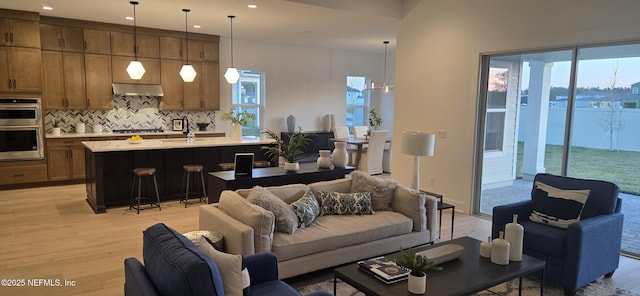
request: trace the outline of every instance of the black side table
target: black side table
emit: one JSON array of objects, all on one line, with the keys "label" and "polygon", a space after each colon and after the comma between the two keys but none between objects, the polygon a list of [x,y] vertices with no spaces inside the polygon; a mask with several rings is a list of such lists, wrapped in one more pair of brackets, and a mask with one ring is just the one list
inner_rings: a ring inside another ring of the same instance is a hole
[{"label": "black side table", "polygon": [[445,209],[451,209],[452,211],[451,226],[451,239],[453,239],[454,226],[455,212],[455,205],[450,204],[446,203],[443,202],[443,195],[426,191],[422,190],[420,190],[421,192],[431,196],[438,198],[437,209],[439,212],[439,224],[438,229],[439,227],[438,239],[442,238],[441,237],[442,215],[442,211]]}]

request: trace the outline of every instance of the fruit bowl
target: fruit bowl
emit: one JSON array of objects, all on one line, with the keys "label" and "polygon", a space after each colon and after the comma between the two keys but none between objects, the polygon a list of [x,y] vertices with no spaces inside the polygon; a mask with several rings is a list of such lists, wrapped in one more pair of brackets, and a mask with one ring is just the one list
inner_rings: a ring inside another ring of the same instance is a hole
[{"label": "fruit bowl", "polygon": [[131,144],[137,144],[142,142],[143,140],[143,138],[137,135],[133,136],[132,136],[126,139],[127,142]]},{"label": "fruit bowl", "polygon": [[138,144],[142,142],[143,141],[142,139],[138,140],[131,139],[127,139],[126,141],[131,144]]}]

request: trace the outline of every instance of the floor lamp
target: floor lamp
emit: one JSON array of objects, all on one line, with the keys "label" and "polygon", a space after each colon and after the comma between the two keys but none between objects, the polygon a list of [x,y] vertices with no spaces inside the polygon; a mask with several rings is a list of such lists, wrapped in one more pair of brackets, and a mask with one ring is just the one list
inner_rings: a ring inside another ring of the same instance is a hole
[{"label": "floor lamp", "polygon": [[416,190],[420,190],[419,179],[420,181],[420,156],[433,156],[435,143],[435,134],[432,134],[420,132],[402,132],[402,142],[401,153],[414,156],[414,169],[413,174],[412,189]]}]

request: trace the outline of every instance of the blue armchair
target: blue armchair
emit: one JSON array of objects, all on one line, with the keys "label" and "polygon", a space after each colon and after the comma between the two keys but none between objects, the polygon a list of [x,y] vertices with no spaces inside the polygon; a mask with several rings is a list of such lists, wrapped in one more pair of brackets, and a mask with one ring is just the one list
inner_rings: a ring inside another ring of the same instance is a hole
[{"label": "blue armchair", "polygon": [[513,214],[518,214],[518,221],[524,228],[523,253],[546,261],[545,278],[562,286],[566,295],[574,295],[577,289],[602,276],[611,277],[618,266],[623,222],[623,216],[620,212],[621,206],[621,200],[618,196],[619,189],[617,185],[610,182],[594,180],[579,179],[548,174],[537,174],[534,180],[562,190],[576,190],[589,189],[590,192],[583,209],[579,221],[571,224],[565,229],[534,222],[529,219],[534,207],[534,197],[536,193],[536,185],[532,190],[532,199],[511,204],[494,207],[493,212],[492,235],[495,239],[507,223],[511,222]]},{"label": "blue armchair", "polygon": [[[126,296],[185,295],[210,295],[225,296],[221,276],[215,262],[190,241],[179,233],[163,224],[159,223],[144,230],[144,249],[143,253],[145,266],[135,258],[128,258],[124,260],[125,270],[125,276],[124,291]],[[300,296],[300,294],[285,282],[278,280],[277,257],[272,253],[262,253],[243,257],[243,265],[249,270],[251,286],[245,291],[245,295],[276,296]],[[310,294],[314,296],[331,296],[332,294],[323,291]]]}]

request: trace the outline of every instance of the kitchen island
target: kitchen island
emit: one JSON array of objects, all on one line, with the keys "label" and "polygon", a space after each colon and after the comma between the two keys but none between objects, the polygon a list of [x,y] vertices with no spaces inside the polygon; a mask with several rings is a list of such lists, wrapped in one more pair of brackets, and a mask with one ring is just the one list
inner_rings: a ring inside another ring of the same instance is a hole
[{"label": "kitchen island", "polygon": [[[220,170],[218,164],[222,162],[233,162],[235,153],[255,153],[255,160],[267,160],[261,147],[265,145],[272,145],[276,142],[269,138],[245,137],[240,140],[233,140],[227,137],[213,137],[211,138],[197,138],[190,144],[183,138],[152,139],[131,143],[125,140],[103,141],[82,141],[85,148],[86,180],[87,201],[95,213],[104,213],[107,208],[128,205],[131,197],[131,183],[133,179],[132,169],[142,167],[152,167],[156,169],[156,177],[161,201],[181,199],[182,195],[183,164],[199,164],[204,166],[204,173]],[[277,162],[271,161],[270,166],[278,166]],[[149,192],[145,192],[143,187],[143,195],[150,196]]]}]

